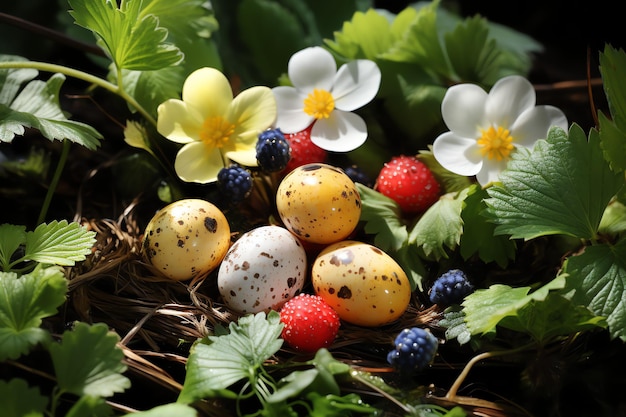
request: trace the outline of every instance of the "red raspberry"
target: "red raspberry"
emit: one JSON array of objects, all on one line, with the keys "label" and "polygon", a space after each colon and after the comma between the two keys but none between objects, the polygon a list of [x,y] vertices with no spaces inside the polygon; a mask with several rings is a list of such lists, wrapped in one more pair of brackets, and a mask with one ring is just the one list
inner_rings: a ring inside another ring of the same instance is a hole
[{"label": "red raspberry", "polygon": [[432,173],[428,167],[416,157],[401,155],[392,158],[389,162],[385,163],[378,176],[375,188],[381,193],[397,202],[401,209],[407,214],[413,214],[425,211],[427,209],[438,200],[440,193],[440,186]]},{"label": "red raspberry", "polygon": [[328,347],[334,340],[338,332],[340,325],[340,318],[334,309],[325,301],[320,296],[302,293],[287,302],[280,311],[280,321],[285,324],[282,333],[282,338],[293,348],[301,352],[312,353],[323,347]]},{"label": "red raspberry", "polygon": [[283,172],[287,173],[299,166],[311,163],[316,163],[325,162],[327,157],[327,151],[319,147],[312,142],[310,138],[311,131],[313,124],[300,132],[284,134],[285,138],[289,144],[291,149],[291,157],[284,171]]}]

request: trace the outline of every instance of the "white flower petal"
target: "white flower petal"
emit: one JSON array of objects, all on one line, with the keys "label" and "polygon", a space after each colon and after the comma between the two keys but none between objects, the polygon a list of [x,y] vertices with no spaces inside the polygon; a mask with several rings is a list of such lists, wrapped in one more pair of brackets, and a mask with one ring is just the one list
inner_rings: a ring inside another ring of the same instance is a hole
[{"label": "white flower petal", "polygon": [[529,148],[539,139],[546,139],[550,127],[557,126],[567,131],[568,123],[566,116],[561,110],[553,106],[537,106],[523,112],[511,128],[511,134],[513,137],[515,144]]},{"label": "white flower petal", "polygon": [[496,82],[489,92],[489,96],[485,104],[485,113],[488,120],[493,126],[501,126],[505,128],[510,128],[518,117],[525,111],[534,107],[536,102],[536,95],[532,85],[526,78],[515,75],[502,78]]},{"label": "white flower petal", "polygon": [[476,144],[476,140],[460,137],[451,132],[445,132],[435,139],[433,143],[433,154],[435,158],[445,169],[462,176],[471,176],[475,175],[481,170],[483,163],[482,157]]},{"label": "white flower petal", "polygon": [[501,172],[505,169],[508,162],[507,160],[503,160],[499,161],[495,160],[485,159],[482,167],[480,171],[476,174],[476,178],[479,184],[484,187],[490,184],[490,183],[499,181],[499,176]]},{"label": "white flower petal", "polygon": [[360,116],[350,112],[346,112],[339,110],[335,110],[328,119],[321,119],[315,122],[311,131],[311,141],[320,148],[333,152],[349,152],[361,146],[367,140],[367,127],[365,122]]},{"label": "white flower petal", "polygon": [[294,87],[303,93],[307,94],[315,88],[330,91],[332,87],[337,68],[335,60],[331,53],[320,47],[308,47],[293,54],[288,63],[288,72],[289,78]]},{"label": "white flower petal", "polygon": [[304,98],[294,87],[280,86],[272,89],[276,100],[277,112],[275,127],[280,128],[283,133],[295,133],[305,129],[314,121],[313,117],[305,113],[303,109],[304,105]]},{"label": "white flower petal", "polygon": [[336,108],[345,111],[353,111],[365,105],[375,98],[378,92],[381,80],[381,73],[379,68],[373,61],[367,60],[356,60],[343,65],[339,69],[336,75],[332,92]]},{"label": "white flower petal", "polygon": [[483,89],[474,84],[459,84],[449,88],[446,93],[442,101],[441,109],[443,119],[448,128],[458,136],[469,138],[478,138],[480,134],[479,128],[485,127],[484,110],[488,95]]}]

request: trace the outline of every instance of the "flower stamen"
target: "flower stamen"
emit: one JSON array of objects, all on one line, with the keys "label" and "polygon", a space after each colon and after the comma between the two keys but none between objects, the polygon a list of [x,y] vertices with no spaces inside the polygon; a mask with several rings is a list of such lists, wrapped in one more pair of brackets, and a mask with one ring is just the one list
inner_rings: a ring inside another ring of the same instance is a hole
[{"label": "flower stamen", "polygon": [[490,159],[495,159],[498,161],[509,158],[510,153],[514,150],[513,138],[510,134],[509,130],[498,125],[497,129],[491,126],[485,130],[481,130],[482,136],[476,140],[480,148],[482,155]]},{"label": "flower stamen", "polygon": [[331,93],[325,90],[319,89],[315,89],[304,99],[304,112],[316,119],[322,119],[329,118],[331,113],[335,107],[334,99]]},{"label": "flower stamen", "polygon": [[201,140],[208,146],[217,148],[221,148],[228,143],[235,129],[235,125],[231,123],[221,116],[207,117],[203,123],[199,136]]}]

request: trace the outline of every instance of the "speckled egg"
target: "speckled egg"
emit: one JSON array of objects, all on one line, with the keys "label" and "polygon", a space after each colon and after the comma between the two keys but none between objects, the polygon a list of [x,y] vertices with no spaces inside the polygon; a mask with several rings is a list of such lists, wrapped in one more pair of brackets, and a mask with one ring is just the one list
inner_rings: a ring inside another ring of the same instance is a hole
[{"label": "speckled egg", "polygon": [[234,311],[244,314],[278,309],[302,290],[307,274],[307,264],[306,253],[300,241],[285,228],[274,225],[256,227],[240,236],[229,250],[220,266],[217,279],[218,289],[225,304]]},{"label": "speckled egg", "polygon": [[354,183],[346,173],[338,168],[327,164],[315,163],[301,166],[295,169],[285,176],[279,185],[276,196],[277,211],[286,228],[304,241],[321,244],[331,244],[345,239],[356,229],[361,213],[361,201],[359,193]]},{"label": "speckled egg", "polygon": [[165,276],[176,281],[183,281],[209,273],[218,267],[230,246],[230,226],[225,216],[221,210],[210,202],[199,199],[184,199],[169,204],[157,212],[146,227],[142,244],[142,253],[147,262],[153,266]]},{"label": "speckled egg", "polygon": [[322,297],[346,322],[362,326],[373,327],[388,324],[399,318],[407,309],[411,296],[411,287],[407,275],[394,259],[377,247],[357,241],[347,240],[333,244],[322,250],[313,263],[311,279],[315,293]]}]

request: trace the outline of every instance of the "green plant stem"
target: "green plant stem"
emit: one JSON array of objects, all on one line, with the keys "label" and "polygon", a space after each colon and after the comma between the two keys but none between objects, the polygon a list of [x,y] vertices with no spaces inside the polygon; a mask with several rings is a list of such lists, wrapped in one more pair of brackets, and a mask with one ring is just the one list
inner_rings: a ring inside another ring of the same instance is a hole
[{"label": "green plant stem", "polygon": [[71,141],[65,139],[63,141],[63,145],[61,153],[52,179],[48,187],[44,201],[40,210],[39,216],[37,224],[41,224],[45,221],[54,193],[59,182],[68,157],[71,146]]},{"label": "green plant stem", "polygon": [[459,388],[466,378],[470,371],[473,366],[480,361],[489,358],[511,354],[517,353],[526,349],[532,345],[526,345],[516,348],[507,350],[499,351],[492,351],[484,352],[475,356],[468,362],[451,387],[448,391],[445,397],[446,399],[453,400],[456,396]]},{"label": "green plant stem", "polygon": [[59,73],[94,84],[111,92],[117,95],[126,101],[130,105],[136,109],[146,120],[156,127],[156,120],[131,96],[121,87],[91,74],[75,69],[60,65],[34,61],[8,61],[6,62],[0,62],[0,69],[9,68],[26,68],[35,69],[48,72]]}]

